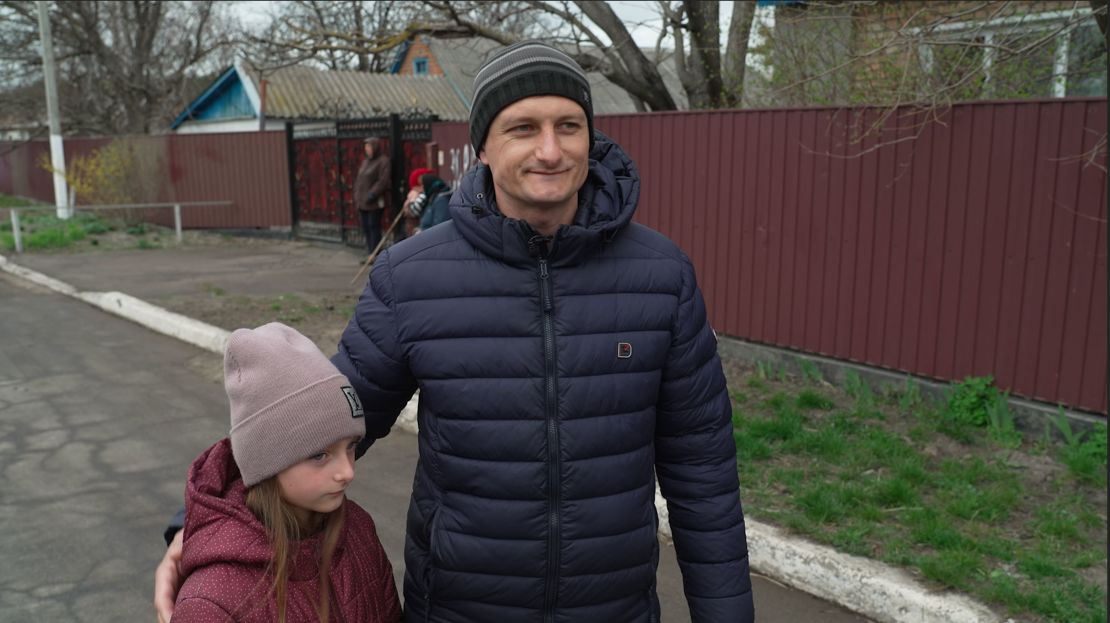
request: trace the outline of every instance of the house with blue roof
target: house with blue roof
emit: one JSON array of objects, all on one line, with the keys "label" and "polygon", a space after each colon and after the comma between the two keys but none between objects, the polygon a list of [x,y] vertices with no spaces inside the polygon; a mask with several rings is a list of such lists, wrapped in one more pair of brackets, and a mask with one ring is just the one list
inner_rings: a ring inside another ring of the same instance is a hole
[{"label": "house with blue roof", "polygon": [[466,121],[469,113],[467,104],[443,77],[369,73],[343,70],[325,70],[301,65],[262,71],[240,60],[223,72],[175,118],[171,125],[172,132],[183,133],[248,132],[283,130],[286,122],[296,123],[300,127],[328,127],[338,120],[364,119],[391,115],[434,116],[442,121]]}]

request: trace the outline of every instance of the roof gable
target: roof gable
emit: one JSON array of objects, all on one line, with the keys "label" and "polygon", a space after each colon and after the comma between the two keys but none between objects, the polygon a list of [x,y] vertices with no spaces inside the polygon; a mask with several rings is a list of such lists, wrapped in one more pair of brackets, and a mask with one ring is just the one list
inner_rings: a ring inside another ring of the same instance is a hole
[{"label": "roof gable", "polygon": [[258,112],[236,66],[224,70],[201,95],[194,99],[178,117],[171,123],[171,129],[176,129],[183,123],[190,120],[197,121],[228,119],[255,118]]}]

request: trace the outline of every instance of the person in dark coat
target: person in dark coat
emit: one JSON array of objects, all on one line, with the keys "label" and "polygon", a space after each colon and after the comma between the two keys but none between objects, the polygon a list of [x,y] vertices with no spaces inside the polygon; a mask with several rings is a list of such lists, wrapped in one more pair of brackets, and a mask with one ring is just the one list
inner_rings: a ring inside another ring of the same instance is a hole
[{"label": "person in dark coat", "polygon": [[382,238],[381,220],[390,184],[391,164],[389,159],[383,152],[378,138],[366,138],[364,142],[365,157],[360,165],[354,184],[354,201],[359,213],[361,227],[369,253],[371,254]]},{"label": "person in dark coat", "polygon": [[354,449],[363,432],[362,408],[348,382],[308,338],[281,323],[271,323],[253,330],[239,329],[230,336],[225,355],[225,383],[231,407],[231,434],[199,455],[188,472],[182,567],[183,582],[172,617],[172,623],[285,622],[351,621],[395,623],[402,617],[391,568],[370,516],[343,494],[354,478]]},{"label": "person in dark coat", "polygon": [[[500,50],[477,72],[469,136],[481,162],[464,175],[449,202],[451,220],[390,248],[378,259],[332,360],[366,403],[366,435],[359,452],[387,433],[418,386],[419,457],[406,524],[404,599],[406,621],[580,623],[657,622],[660,614],[655,578],[659,554],[656,483],[668,504],[670,525],[692,621],[751,623],[754,609],[728,391],[690,258],[665,236],[632,221],[641,188],[636,166],[620,147],[594,129],[589,82],[569,56],[539,42],[522,42]],[[176,548],[170,547],[159,570],[171,569]],[[155,589],[168,591],[174,579],[167,572]]]}]

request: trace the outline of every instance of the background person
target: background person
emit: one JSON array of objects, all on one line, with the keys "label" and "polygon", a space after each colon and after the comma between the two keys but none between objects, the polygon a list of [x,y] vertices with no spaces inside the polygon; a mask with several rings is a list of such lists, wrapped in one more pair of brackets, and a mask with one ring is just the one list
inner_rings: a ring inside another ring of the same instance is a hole
[{"label": "background person", "polygon": [[383,211],[387,203],[386,196],[390,188],[391,164],[389,159],[382,151],[380,139],[371,137],[364,140],[364,158],[357,173],[354,186],[354,200],[359,213],[361,227],[369,255],[380,242],[382,235],[381,222]]},{"label": "background person", "polygon": [[421,193],[415,198],[410,207],[411,211],[419,216],[419,230],[422,231],[444,222],[450,220],[449,203],[451,189],[442,179],[431,173],[422,176]]}]

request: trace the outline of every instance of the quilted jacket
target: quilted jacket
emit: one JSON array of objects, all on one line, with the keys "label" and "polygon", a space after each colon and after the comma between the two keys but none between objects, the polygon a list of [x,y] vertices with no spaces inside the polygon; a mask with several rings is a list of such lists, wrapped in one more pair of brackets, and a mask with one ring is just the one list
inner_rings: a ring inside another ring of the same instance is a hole
[{"label": "quilted jacket", "polygon": [[[223,439],[200,455],[190,468],[186,492],[186,517],[182,566],[185,580],[178,594],[172,623],[276,622],[275,598],[267,595],[271,581],[264,574],[272,554],[265,529],[245,505],[246,490],[233,459],[229,439]],[[331,578],[335,594],[330,621],[370,623],[392,623],[400,620],[401,612],[391,568],[369,515],[349,499],[346,503],[346,522],[332,561]],[[315,610],[318,590],[318,555],[322,534],[299,541],[288,587],[287,622],[318,622]]]},{"label": "quilted jacket", "polygon": [[640,190],[636,167],[620,148],[598,132],[574,223],[560,228],[551,241],[538,237],[524,221],[502,217],[495,204],[489,168],[480,164],[465,175],[450,202],[452,220],[390,248],[377,262],[333,361],[354,384],[365,407],[369,442],[386,435],[406,401],[419,389],[419,455],[407,525],[404,592],[406,621],[610,623],[659,620],[655,578],[659,550],[654,495],[656,476],[665,497],[692,620],[751,622],[753,608],[728,396],[715,342],[690,260],[666,237],[631,221]]}]

